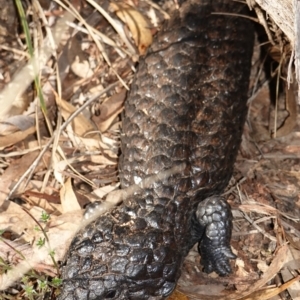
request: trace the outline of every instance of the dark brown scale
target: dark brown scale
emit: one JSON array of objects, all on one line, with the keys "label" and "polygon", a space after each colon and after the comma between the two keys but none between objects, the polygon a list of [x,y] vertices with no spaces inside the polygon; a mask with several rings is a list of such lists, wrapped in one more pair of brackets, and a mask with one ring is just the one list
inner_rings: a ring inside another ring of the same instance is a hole
[{"label": "dark brown scale", "polygon": [[[176,286],[183,260],[192,246],[198,241],[202,264],[207,272],[215,270],[222,276],[230,272],[229,259],[234,257],[230,249],[231,225],[232,219],[229,206],[220,195],[228,183],[239,146],[247,110],[247,95],[253,43],[253,28],[247,19],[226,14],[247,14],[247,6],[228,0],[186,0],[158,34],[146,57],[141,58],[139,67],[126,102],[123,120],[122,155],[120,161],[120,180],[123,188],[139,182],[144,178],[185,162],[185,170],[147,188],[126,199],[122,205],[102,215],[77,234],[71,245],[62,271],[64,282],[60,299],[151,299],[165,299]],[[211,14],[217,12],[224,14]]]}]

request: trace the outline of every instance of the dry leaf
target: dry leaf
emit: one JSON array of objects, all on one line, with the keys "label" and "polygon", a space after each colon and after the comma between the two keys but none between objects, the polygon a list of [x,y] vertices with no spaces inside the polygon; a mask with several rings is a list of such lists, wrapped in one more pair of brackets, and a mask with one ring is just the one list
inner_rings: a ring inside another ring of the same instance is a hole
[{"label": "dry leaf", "polygon": [[[294,92],[293,84],[292,83],[289,89],[288,88],[286,83],[285,93],[286,109],[286,110],[289,114],[287,118],[285,120],[283,125],[273,134],[272,135],[273,138],[277,138],[285,136],[292,132],[297,123],[297,102],[296,95]],[[295,78],[294,81],[295,83]]]},{"label": "dry leaf", "polygon": [[300,299],[300,276],[298,276],[298,280],[297,281],[294,277],[296,272],[293,272],[293,270],[299,270],[300,268],[300,251],[296,249],[294,249],[290,244],[287,258],[288,262],[286,263],[284,268],[280,271],[283,281],[286,283],[279,287],[280,288],[282,289],[284,285],[288,284],[290,284],[284,288],[288,290],[288,291],[293,300]]},{"label": "dry leaf", "polygon": [[111,8],[117,15],[128,27],[132,35],[136,45],[138,48],[140,55],[144,55],[149,47],[152,43],[153,39],[152,33],[149,25],[147,21],[142,14],[133,7],[127,4],[123,3],[111,3]]},{"label": "dry leaf", "polygon": [[116,165],[117,163],[116,159],[112,159],[112,158],[110,159],[102,155],[92,155],[90,159],[92,160],[90,161],[99,165]]},{"label": "dry leaf", "polygon": [[4,172],[1,176],[0,185],[0,201],[4,200],[10,192],[11,188],[13,185],[24,173],[31,165],[38,155],[40,151],[35,151],[26,154],[19,159],[12,160],[12,162]]},{"label": "dry leaf", "polygon": [[[278,287],[273,288],[269,288],[260,290],[253,293],[248,297],[246,297],[239,300],[267,300],[272,298],[273,297],[278,295],[287,289],[294,284],[299,281],[300,277],[300,275],[298,276]],[[294,300],[300,299],[298,298],[291,298]]]},{"label": "dry leaf", "polygon": [[64,213],[80,210],[81,208],[77,200],[76,194],[74,193],[71,181],[71,178],[68,178],[64,185],[62,187],[60,191],[61,202],[62,208],[62,212]]},{"label": "dry leaf", "polygon": [[3,136],[0,137],[0,150],[2,150],[7,147],[11,145],[14,145],[24,140],[29,136],[34,133],[35,133],[37,127],[33,126],[24,131],[19,131],[9,135]]},{"label": "dry leaf", "polygon": [[42,209],[48,213],[52,213],[56,211],[57,210],[61,211],[61,206],[58,202],[59,198],[46,193],[41,193],[38,191],[32,190],[28,190],[23,193],[23,194],[26,198],[27,202],[34,206],[42,208]]},{"label": "dry leaf", "polygon": [[268,267],[267,263],[265,262],[267,261],[264,261],[260,260],[257,264],[257,266],[258,270],[259,270],[264,273],[267,271]]},{"label": "dry leaf", "polygon": [[[86,133],[94,130],[94,128],[91,122],[81,113],[72,121],[72,127],[77,136],[84,136]],[[57,96],[56,97],[56,101],[58,106],[60,107],[63,118],[66,120],[76,109],[73,105]]]},{"label": "dry leaf", "polygon": [[[0,116],[0,120],[3,121],[7,120],[9,117],[21,115],[27,108],[31,100],[30,93],[26,92],[22,95],[21,96],[18,92],[11,101],[4,100],[5,98],[3,97],[3,102],[1,105]],[[1,97],[1,90],[0,95],[0,104],[2,100]],[[18,91],[17,89],[14,91]]]},{"label": "dry leaf", "polygon": [[[264,299],[262,298],[258,298],[255,296],[259,289],[263,287],[273,278],[274,278],[286,262],[288,250],[288,246],[286,245],[282,245],[278,250],[271,264],[264,274],[260,277],[262,278],[256,282],[245,292],[240,295],[242,296],[236,299],[242,300],[259,299]],[[252,294],[254,294],[253,298]]]},{"label": "dry leaf", "polygon": [[59,155],[56,152],[52,157],[52,161],[53,173],[56,180],[62,185],[64,185],[64,179],[63,172],[66,168],[68,165],[67,161],[63,160],[61,160]]},{"label": "dry leaf", "polygon": [[99,117],[93,116],[93,120],[98,127],[98,128],[101,132],[105,132],[111,125],[113,121],[114,121],[118,114],[120,114],[123,108],[123,104],[126,98],[126,90],[122,89],[119,93],[115,94],[112,96],[99,107],[100,112],[100,116]]},{"label": "dry leaf", "polygon": [[186,295],[181,292],[177,290],[176,290],[170,295],[172,296],[168,297],[168,300],[189,300],[189,299]]},{"label": "dry leaf", "polygon": [[116,190],[117,186],[107,185],[109,186],[104,186],[96,189],[93,191],[93,195],[94,194],[101,199],[103,198],[109,193],[115,190]]},{"label": "dry leaf", "polygon": [[19,116],[14,116],[7,119],[3,122],[0,123],[0,133],[2,136],[6,135],[11,134],[18,131],[24,131],[34,126],[35,124],[35,120],[33,117],[24,115],[17,115]]},{"label": "dry leaf", "polygon": [[263,204],[262,203],[258,204],[250,203],[252,204],[243,204],[239,206],[239,208],[241,211],[250,212],[256,212],[261,214],[270,215],[277,215],[277,209],[271,206]]},{"label": "dry leaf", "polygon": [[117,157],[116,152],[113,151],[114,148],[116,148],[116,141],[111,139],[111,140],[107,142],[105,141],[110,139],[103,137],[105,136],[101,136],[101,139],[97,140],[93,138],[82,138],[77,136],[70,132],[68,132],[68,135],[73,144],[79,148],[83,146],[90,151],[99,150],[100,148],[103,152],[102,153],[107,155],[110,157],[115,158]]},{"label": "dry leaf", "polygon": [[[245,266],[244,262],[241,258],[237,258],[235,262],[235,264],[237,268],[235,275],[239,278],[242,279],[246,279],[250,277],[251,275],[250,273],[245,270]],[[240,284],[236,285],[235,286],[238,292],[239,291],[244,291],[249,288],[252,283],[246,281],[248,280],[244,280],[245,283],[244,284]]]},{"label": "dry leaf", "polygon": [[92,76],[93,75],[93,71],[91,70],[89,62],[87,58],[87,55],[82,51],[81,47],[81,43],[78,41],[76,36],[74,36],[70,41],[68,45],[68,50],[67,55],[69,63],[70,63],[71,69],[78,77],[83,78],[87,78]]},{"label": "dry leaf", "polygon": [[26,231],[26,235],[22,237],[25,239],[28,237],[28,231],[29,233],[30,229],[33,229],[36,224],[33,219],[29,217],[27,213],[22,209],[20,205],[18,205],[11,201],[2,201],[1,199],[0,204],[0,219],[1,229],[3,229],[11,231],[20,234]]},{"label": "dry leaf", "polygon": [[[35,269],[38,264],[52,265],[53,261],[50,256],[49,253],[54,250],[56,261],[62,260],[67,249],[75,233],[78,229],[81,219],[81,212],[74,212],[73,212],[57,217],[52,216],[49,225],[47,232],[48,241],[44,247],[39,247],[34,244],[24,254],[27,260],[23,260],[18,264],[10,269],[4,274],[1,275],[0,290],[5,290],[27,272],[31,269]],[[27,216],[22,215],[20,211],[19,218],[21,223],[28,219],[33,220]],[[44,238],[43,232],[38,232],[39,236],[36,238]],[[37,224],[34,221],[32,228]]]},{"label": "dry leaf", "polygon": [[[218,289],[210,288],[207,291],[207,285],[205,288],[206,290],[206,294],[202,294],[198,293],[199,299],[206,300],[212,300],[210,299],[218,300],[216,299],[225,300],[231,300],[235,299],[244,300],[258,300],[265,299],[260,297],[257,293],[264,293],[266,289],[263,288],[272,278],[276,276],[280,269],[282,268],[286,261],[287,257],[288,246],[283,244],[278,250],[271,264],[264,274],[261,277],[261,278],[251,285],[249,287],[246,291],[242,292],[231,293],[230,295],[222,295],[221,292],[216,290]],[[212,294],[209,297],[207,294],[208,292]]]}]

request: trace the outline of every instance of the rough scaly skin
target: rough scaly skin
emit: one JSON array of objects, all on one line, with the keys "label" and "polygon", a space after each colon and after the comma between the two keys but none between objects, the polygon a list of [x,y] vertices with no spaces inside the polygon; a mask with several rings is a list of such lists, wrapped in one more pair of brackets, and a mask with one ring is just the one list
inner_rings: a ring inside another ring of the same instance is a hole
[{"label": "rough scaly skin", "polygon": [[180,275],[182,263],[190,248],[200,239],[199,249],[202,253],[202,262],[206,271],[216,270],[222,276],[230,272],[229,259],[233,257],[230,249],[231,223],[230,209],[224,200],[218,196],[226,186],[232,174],[233,166],[239,146],[247,109],[246,103],[253,42],[252,26],[246,19],[234,16],[210,14],[216,12],[240,13],[247,6],[228,0],[187,0],[162,29],[145,58],[141,59],[138,70],[125,106],[125,114],[123,120],[122,155],[120,162],[120,175],[122,187],[126,187],[148,176],[170,168],[182,162],[186,163],[185,170],[131,196],[120,206],[101,216],[78,233],[71,244],[62,272],[64,281],[60,300],[99,299],[163,299],[172,292]]}]

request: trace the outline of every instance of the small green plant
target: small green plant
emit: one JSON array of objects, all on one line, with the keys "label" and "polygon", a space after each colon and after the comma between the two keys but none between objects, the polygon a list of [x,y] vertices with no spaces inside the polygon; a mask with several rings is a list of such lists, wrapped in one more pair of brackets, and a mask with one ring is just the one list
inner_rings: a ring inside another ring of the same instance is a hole
[{"label": "small green plant", "polygon": [[37,242],[37,246],[40,248],[45,245],[45,238],[39,238],[39,240]]},{"label": "small green plant", "polygon": [[[13,269],[12,268],[9,264],[0,257],[0,274],[2,274],[8,271],[9,270]],[[1,300],[1,297],[0,299]]]},{"label": "small green plant", "polygon": [[25,293],[26,296],[30,299],[34,299],[34,294],[38,294],[37,293],[34,288],[33,286],[25,285],[24,289]]},{"label": "small green plant", "polygon": [[62,279],[57,277],[53,277],[51,282],[54,287],[57,287],[61,285],[62,283]]},{"label": "small green plant", "polygon": [[47,223],[50,219],[50,215],[48,214],[44,211],[43,210],[41,217],[41,221]]},{"label": "small green plant", "polygon": [[41,229],[40,227],[36,225],[35,227],[34,225],[34,230],[38,232],[42,230]]},{"label": "small green plant", "polygon": [[38,289],[40,292],[45,293],[48,289],[49,288],[48,285],[49,284],[48,280],[43,280],[37,279]]}]

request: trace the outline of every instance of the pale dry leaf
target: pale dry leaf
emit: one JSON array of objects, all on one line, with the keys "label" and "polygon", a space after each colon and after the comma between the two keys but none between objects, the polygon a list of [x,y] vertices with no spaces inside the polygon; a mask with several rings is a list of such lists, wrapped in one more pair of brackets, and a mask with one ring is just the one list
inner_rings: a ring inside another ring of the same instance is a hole
[{"label": "pale dry leaf", "polygon": [[86,60],[81,60],[79,56],[76,56],[73,61],[71,65],[71,69],[75,75],[76,74],[78,77],[83,78],[89,78],[93,75],[93,71],[91,69],[88,61]]},{"label": "pale dry leaf", "polygon": [[149,24],[142,14],[133,7],[125,3],[111,3],[111,8],[116,14],[128,27],[131,33],[137,47],[140,55],[144,55],[149,47],[152,43],[153,39],[152,32],[151,32]]},{"label": "pale dry leaf", "polygon": [[83,25],[88,28],[88,30],[84,28],[85,27],[73,23],[69,23],[69,26],[81,32],[86,34],[90,34],[90,32],[93,32],[93,37],[92,35],[93,40],[95,38],[99,41],[108,45],[114,48],[115,50],[121,58],[125,58],[127,53],[128,57],[129,55],[130,57],[131,53],[126,51],[126,49],[122,49],[124,48],[118,46],[117,43],[104,34],[100,32],[96,29],[88,26],[90,25],[83,22]]},{"label": "pale dry leaf", "polygon": [[112,96],[99,107],[100,112],[100,116],[93,116],[93,120],[101,132],[105,132],[110,127],[112,123],[115,119],[121,112],[123,109],[123,104],[126,98],[126,93],[127,93],[125,89],[122,89],[119,93],[115,94]]},{"label": "pale dry leaf", "polygon": [[[300,276],[298,276],[294,278],[278,287],[272,288],[267,288],[256,291],[249,296],[250,297],[245,297],[239,300],[266,300],[273,299],[273,298],[289,288],[290,287],[294,286],[298,281],[299,283]],[[295,297],[291,298],[294,300],[299,300],[299,289]]]},{"label": "pale dry leaf", "polygon": [[[284,267],[281,271],[281,275],[284,282],[288,282],[290,281],[294,278],[294,274],[290,271],[293,270],[299,270],[300,268],[300,251],[290,246],[289,247],[287,258],[287,262]],[[287,288],[289,293],[293,300],[296,299],[300,300],[300,281],[298,280],[299,281],[295,281],[292,285]]]},{"label": "pale dry leaf", "polygon": [[[198,284],[193,286],[189,286],[189,288],[185,290],[186,294],[191,297],[189,299],[194,300],[198,299],[205,300],[232,300],[236,299],[232,296],[228,299],[224,294],[225,291],[226,293],[225,287],[220,284],[210,284],[204,283],[206,284]],[[197,297],[195,298],[194,294],[197,294]]]},{"label": "pale dry leaf", "polygon": [[[117,156],[113,157],[115,158],[105,156],[101,154],[94,154],[95,152],[94,153],[93,151],[93,155],[89,155],[83,154],[82,156],[78,156],[69,158],[68,159],[64,157],[66,162],[66,165],[72,168],[72,166],[71,164],[83,162],[87,163],[87,161],[90,161],[98,165],[103,165],[101,166],[108,165],[113,165],[117,164]],[[66,169],[65,168],[65,166],[60,169],[62,170]],[[99,168],[99,166],[95,167],[98,168]]]},{"label": "pale dry leaf", "polygon": [[14,145],[26,139],[27,137],[36,132],[36,128],[37,127],[33,126],[23,131],[19,131],[15,132],[15,133],[0,137],[0,150],[4,150],[3,149],[12,145]]},{"label": "pale dry leaf", "polygon": [[[51,266],[53,262],[49,254],[54,249],[56,261],[62,260],[69,246],[71,241],[78,229],[82,218],[82,211],[74,211],[58,217],[50,217],[52,218],[48,224],[47,232],[47,236],[49,240],[44,247],[39,247],[33,244],[30,251],[26,251],[26,260],[23,260],[4,274],[2,274],[0,284],[0,290],[5,290],[19,279],[31,269],[35,269],[38,264],[43,263]],[[39,232],[38,238],[44,238],[43,232]]]},{"label": "pale dry leaf", "polygon": [[62,187],[60,191],[60,195],[62,208],[62,212],[64,213],[80,210],[81,208],[78,202],[76,195],[73,190],[71,178],[68,178],[64,185]]},{"label": "pale dry leaf", "polygon": [[235,265],[239,268],[243,268],[244,270],[245,267],[245,263],[244,262],[241,258],[237,257],[235,261]]},{"label": "pale dry leaf", "polygon": [[[94,130],[94,127],[90,121],[89,121],[82,113],[77,116],[76,116],[72,122],[72,127],[74,131],[77,135],[81,137],[88,132]],[[57,96],[56,99],[57,105],[60,107],[62,115],[65,120],[68,119],[71,114],[76,111],[76,109],[73,105]]]},{"label": "pale dry leaf", "polygon": [[18,205],[11,201],[5,201],[1,200],[0,203],[0,219],[1,229],[4,230],[8,230],[14,232],[18,234],[22,234],[23,232],[27,231],[31,228],[33,228],[36,224],[32,218],[30,218],[28,214],[22,209],[20,205]]},{"label": "pale dry leaf", "polygon": [[17,131],[24,131],[34,126],[35,124],[35,120],[33,117],[24,115],[18,115],[9,118],[4,121],[0,123],[0,135],[6,135],[11,134]]},{"label": "pale dry leaf", "polygon": [[295,36],[296,38],[295,32],[294,19],[295,15],[294,10],[295,8],[293,4],[293,0],[281,0],[283,1],[273,0],[266,1],[262,0],[255,0],[256,3],[260,5],[275,22],[278,26],[284,32],[291,42],[293,45],[295,42]]},{"label": "pale dry leaf", "polygon": [[257,264],[257,266],[258,270],[259,270],[264,273],[265,272],[267,271],[268,267],[267,263],[265,262],[267,261],[259,261]]},{"label": "pale dry leaf", "polygon": [[[70,139],[77,148],[85,147],[87,150],[92,151],[101,149],[102,150],[104,154],[108,155],[109,157],[116,158],[117,156],[116,152],[112,150],[115,148],[116,150],[116,142],[113,140],[110,141],[111,144],[107,144],[102,140],[108,140],[103,137],[105,136],[101,136],[101,139],[97,140],[93,138],[85,138],[79,137],[73,134],[72,132],[68,131],[68,135]],[[113,146],[110,145],[113,144]]]},{"label": "pale dry leaf", "polygon": [[[297,115],[298,117],[297,109],[298,105],[297,104],[297,98],[295,93],[294,92],[295,88],[293,83],[290,87],[290,89],[289,90],[286,83],[285,92],[285,94],[286,110],[289,114],[287,118],[285,120],[283,125],[275,132],[272,135],[273,138],[279,138],[287,135],[292,132],[295,127],[297,123]],[[295,78],[294,81],[295,83]]]},{"label": "pale dry leaf", "polygon": [[78,40],[76,36],[73,36],[69,42],[68,47],[68,51],[67,55],[69,63],[71,67],[71,69],[78,77],[83,78],[88,78],[92,76],[93,72],[88,61],[87,56],[81,48],[81,44]]},{"label": "pale dry leaf", "polygon": [[42,188],[43,182],[38,180],[31,180],[28,185],[27,188],[28,190],[33,189],[41,190],[40,189]]},{"label": "pale dry leaf", "polygon": [[[54,197],[49,194],[41,193],[37,190],[35,190],[31,189],[33,190],[28,190],[25,192],[24,193],[26,196],[26,201],[32,205],[34,207],[38,207],[42,209],[48,213],[52,213],[58,210],[59,211],[61,211],[61,206],[62,205],[51,202],[48,200]],[[49,193],[51,192],[50,190]]]},{"label": "pale dry leaf", "polygon": [[[245,265],[244,262],[241,258],[237,258],[235,262],[235,266],[237,267],[235,274],[240,280],[249,278],[249,271],[248,273],[245,269]],[[244,291],[248,289],[251,284],[252,283],[247,283],[246,284],[247,280],[244,280],[245,284],[239,284],[234,287],[238,290],[236,291]]]},{"label": "pale dry leaf", "polygon": [[[291,230],[291,235],[289,232],[285,231],[286,238],[289,242],[292,247],[292,249],[299,250],[300,250],[300,240],[297,234],[295,235],[294,236],[294,232],[295,231]],[[299,260],[300,262],[300,259]]]},{"label": "pale dry leaf", "polygon": [[99,165],[113,165],[117,164],[117,161],[114,159],[110,159],[102,155],[92,155],[90,159],[92,160],[90,161]]},{"label": "pale dry leaf", "polygon": [[[214,288],[210,288],[208,292],[211,292],[211,296],[208,296],[207,285],[204,290],[205,294],[198,294],[199,298],[196,299],[211,300],[213,295],[213,300],[234,300],[232,299],[241,300],[254,300],[271,299],[269,298],[264,298],[260,297],[266,292],[265,286],[272,278],[276,276],[279,271],[283,266],[286,260],[287,256],[287,244],[280,247],[267,271],[261,276],[261,279],[251,284],[247,290],[243,292],[230,293],[230,295],[226,296],[224,294],[220,296],[220,292],[218,290],[215,294]],[[217,288],[221,286],[218,284]]]},{"label": "pale dry leaf", "polygon": [[122,39],[128,49],[126,50],[129,51],[133,56],[136,52],[134,48],[129,41],[124,33],[123,26],[119,24],[121,23],[115,20],[99,5],[93,0],[87,0],[90,4],[98,10],[107,20],[112,26]]},{"label": "pale dry leaf", "polygon": [[113,132],[119,132],[120,130],[121,127],[122,129],[122,122],[120,121],[113,123],[110,128],[110,131]]},{"label": "pale dry leaf", "polygon": [[97,140],[93,138],[85,138],[79,137],[74,134],[74,132],[69,129],[68,129],[67,133],[69,138],[72,142],[75,147],[80,149],[83,148],[89,151],[92,151],[101,149],[101,145],[105,145],[99,140]]},{"label": "pale dry leaf", "polygon": [[84,181],[91,185],[93,185],[93,183],[86,178],[77,171],[76,170],[72,165],[72,163],[81,161],[79,157],[79,159],[75,157],[74,157],[67,159],[64,152],[63,151],[59,145],[56,149],[57,151],[57,155],[53,157],[54,164],[53,162],[54,168],[54,173],[57,180],[62,184],[64,184],[62,181],[62,174],[64,170],[68,167],[79,177]]},{"label": "pale dry leaf", "polygon": [[236,299],[251,299],[251,295],[252,293],[256,293],[259,289],[264,287],[272,278],[274,278],[284,265],[287,259],[288,246],[287,245],[283,245],[278,249],[270,266],[269,267],[261,277],[260,279],[250,286],[248,290],[240,294],[242,295]]},{"label": "pale dry leaf", "polygon": [[256,204],[252,203],[250,204],[243,204],[239,206],[239,209],[246,212],[254,212],[262,214],[271,215],[277,215],[277,209],[271,206],[263,204]]},{"label": "pale dry leaf", "polygon": [[2,207],[5,207],[7,209],[0,211],[0,218],[1,228],[7,231],[11,231],[22,237],[22,240],[32,244],[33,241],[37,239],[39,233],[36,229],[37,224],[36,224],[35,220],[39,221],[43,211],[43,209],[39,207],[32,207],[28,209],[28,213],[22,207],[18,205],[13,202],[8,201],[4,201]]},{"label": "pale dry leaf", "polygon": [[[26,91],[23,95],[19,94],[21,93],[15,92],[15,96],[13,101],[12,101],[10,106],[5,110],[1,109],[0,114],[0,119],[3,123],[4,122],[9,118],[16,116],[22,115],[26,110],[32,98],[28,96],[31,95],[27,92]],[[6,85],[9,86],[10,84]],[[10,101],[5,101],[8,102]]]},{"label": "pale dry leaf", "polygon": [[82,209],[76,211],[74,210],[54,218],[51,217],[50,223],[48,225],[48,230],[47,234],[49,238],[51,247],[55,249],[56,259],[58,260],[62,260],[65,254],[69,247],[70,243],[78,229],[82,221]]},{"label": "pale dry leaf", "polygon": [[[26,259],[22,261],[10,269],[4,274],[2,274],[0,284],[0,290],[5,290],[12,285],[17,281],[19,281],[22,276],[30,270],[35,268],[42,258],[43,257],[45,257],[49,255],[49,250],[45,248],[41,249],[39,247],[33,246],[32,247],[31,251],[26,251]],[[35,247],[36,251],[33,250]]]},{"label": "pale dry leaf", "polygon": [[102,199],[103,198],[108,194],[113,191],[116,190],[117,186],[107,185],[109,186],[104,186],[96,189],[93,191],[93,195],[94,193],[98,198]]},{"label": "pale dry leaf", "polygon": [[103,135],[101,135],[101,139],[105,145],[107,145],[109,148],[118,147],[118,145],[115,140],[107,136]]},{"label": "pale dry leaf", "polygon": [[16,182],[31,165],[39,154],[39,151],[33,151],[35,152],[31,152],[24,155],[19,159],[14,159],[12,162],[4,172],[1,176],[0,185],[0,201],[4,200],[6,198],[10,191],[12,186],[13,186],[14,182]]},{"label": "pale dry leaf", "polygon": [[99,83],[101,84],[98,84],[94,86],[92,86],[89,90],[89,94],[94,95],[94,94],[98,94],[104,90],[103,84]]},{"label": "pale dry leaf", "polygon": [[52,161],[53,173],[56,180],[62,185],[64,185],[64,178],[63,174],[62,174],[64,170],[65,170],[67,166],[67,162],[65,160],[61,160],[60,156],[56,153],[55,152],[52,158]]},{"label": "pale dry leaf", "polygon": [[[0,257],[7,262],[14,264],[24,258],[18,253],[22,253],[24,257],[26,257],[26,253],[31,252],[31,247],[29,243],[25,243],[20,244],[20,241],[16,239],[12,241],[12,240],[7,239],[6,240],[4,236],[1,237],[0,248]],[[0,287],[1,285],[1,280],[0,282]]]}]

